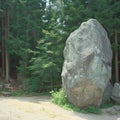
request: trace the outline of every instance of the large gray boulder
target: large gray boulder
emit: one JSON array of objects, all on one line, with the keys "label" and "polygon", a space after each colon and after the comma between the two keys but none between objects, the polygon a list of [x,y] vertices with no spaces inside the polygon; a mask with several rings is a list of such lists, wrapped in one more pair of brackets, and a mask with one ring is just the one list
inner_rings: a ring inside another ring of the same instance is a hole
[{"label": "large gray boulder", "polygon": [[108,83],[108,82],[111,78],[111,66],[112,54],[111,45],[107,35],[107,33],[100,23],[96,20],[95,19],[91,19],[86,22],[82,23],[80,27],[78,29],[71,33],[66,42],[66,45],[64,49],[64,63],[62,71],[62,81],[63,87],[67,95],[68,100],[75,105],[79,107],[87,107],[90,105],[98,106],[101,104],[104,91]]}]

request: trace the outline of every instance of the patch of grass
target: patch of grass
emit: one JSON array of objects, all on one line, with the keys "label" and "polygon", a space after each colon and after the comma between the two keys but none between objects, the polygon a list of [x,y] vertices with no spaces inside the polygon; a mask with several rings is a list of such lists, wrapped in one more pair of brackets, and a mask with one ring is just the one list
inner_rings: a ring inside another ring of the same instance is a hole
[{"label": "patch of grass", "polygon": [[74,111],[79,112],[81,112],[81,109],[80,108],[75,106],[72,104],[68,102],[69,103],[67,103],[63,106],[61,106],[65,109]]},{"label": "patch of grass", "polygon": [[23,96],[24,94],[25,93],[21,90],[16,90],[12,92],[12,96]]},{"label": "patch of grass", "polygon": [[100,108],[105,109],[103,108],[108,108],[113,106],[117,104],[111,99],[109,99],[106,103],[101,105]]},{"label": "patch of grass", "polygon": [[52,102],[68,110],[71,110],[84,113],[89,113],[100,114],[101,112],[100,108],[99,108],[92,106],[89,107],[85,109],[81,109],[78,107],[77,107],[70,103],[69,102],[67,99],[67,97],[63,89],[59,90],[61,91],[56,92],[52,91],[51,93],[52,97]]},{"label": "patch of grass", "polygon": [[16,90],[12,92],[12,96],[29,96],[27,97],[31,96],[35,96],[46,95],[50,95],[50,93],[46,92],[38,93],[40,92],[31,92],[23,90]]},{"label": "patch of grass", "polygon": [[83,113],[88,113],[101,114],[101,109],[98,107],[93,106],[89,106],[89,107],[80,111]]}]

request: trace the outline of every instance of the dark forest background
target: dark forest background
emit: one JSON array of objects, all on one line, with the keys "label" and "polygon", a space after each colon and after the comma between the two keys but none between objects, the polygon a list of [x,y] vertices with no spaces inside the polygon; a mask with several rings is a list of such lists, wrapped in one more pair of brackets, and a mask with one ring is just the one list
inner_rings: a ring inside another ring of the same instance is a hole
[{"label": "dark forest background", "polygon": [[15,86],[22,84],[24,88],[31,92],[37,92],[48,91],[62,87],[61,86],[61,73],[63,62],[63,51],[66,40],[70,33],[80,26],[81,23],[91,18],[97,19],[104,27],[108,33],[112,46],[113,53],[112,76],[111,82],[119,82],[120,74],[119,75],[120,67],[120,7],[120,0],[0,0],[0,77],[0,81],[7,83],[9,82]]}]

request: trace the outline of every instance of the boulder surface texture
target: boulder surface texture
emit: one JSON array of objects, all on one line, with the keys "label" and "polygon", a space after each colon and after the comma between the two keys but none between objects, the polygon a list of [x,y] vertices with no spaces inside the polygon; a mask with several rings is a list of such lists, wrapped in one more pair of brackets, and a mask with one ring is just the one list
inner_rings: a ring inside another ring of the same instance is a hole
[{"label": "boulder surface texture", "polygon": [[87,107],[91,105],[98,106],[101,104],[102,100],[103,94],[108,83],[111,78],[111,68],[112,54],[111,45],[107,35],[107,33],[100,23],[96,20],[95,19],[91,19],[86,22],[83,22],[79,28],[73,32],[71,33],[66,42],[66,44],[64,50],[64,62],[61,77],[62,75],[62,81],[63,87],[67,95],[68,100],[75,105],[82,108]]}]

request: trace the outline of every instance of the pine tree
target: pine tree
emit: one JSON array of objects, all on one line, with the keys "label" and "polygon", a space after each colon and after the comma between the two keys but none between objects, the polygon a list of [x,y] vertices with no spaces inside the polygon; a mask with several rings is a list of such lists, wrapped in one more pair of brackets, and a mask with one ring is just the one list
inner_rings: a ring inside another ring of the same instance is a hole
[{"label": "pine tree", "polygon": [[[1,20],[1,24],[2,28],[1,30],[2,38],[1,45],[2,43],[2,52],[3,56],[2,57],[3,61],[2,64],[3,68],[2,73],[3,71],[3,76],[4,78],[6,74],[7,76],[7,72],[10,69],[10,74],[14,73],[13,72],[13,68],[17,70],[16,65],[19,65],[19,68],[20,72],[24,73],[27,71],[26,69],[29,62],[28,62],[31,56],[29,54],[28,50],[31,49],[33,49],[32,50],[36,48],[37,41],[41,36],[42,38],[42,33],[43,23],[44,25],[43,19],[45,8],[45,2],[41,0],[41,2],[40,2],[37,0],[23,0],[25,1],[17,0],[13,0],[9,1],[5,0],[6,1],[1,0],[0,2],[1,8],[0,8],[2,15],[0,16]],[[9,53],[10,58],[8,63],[7,55],[7,53]],[[9,62],[11,62],[10,65],[11,65],[10,68],[9,68],[7,68]],[[14,64],[12,63],[14,60]],[[8,9],[9,6],[9,11]],[[10,23],[9,21],[10,19]],[[6,56],[5,54],[6,52]]]},{"label": "pine tree", "polygon": [[[38,82],[39,80],[39,84],[40,86],[38,88],[41,86],[42,89],[46,86],[51,88],[46,88],[49,90],[51,90],[61,83],[61,79],[60,77],[62,65],[62,60],[63,62],[62,55],[63,45],[62,38],[62,34],[63,34],[60,28],[62,24],[60,22],[59,17],[55,17],[60,15],[58,13],[60,12],[59,9],[54,6],[55,7],[50,6],[54,4],[55,3],[50,3],[48,9],[47,7],[46,19],[45,21],[47,25],[45,29],[43,29],[43,38],[39,40],[37,46],[37,50],[32,52],[35,53],[35,57],[31,59],[31,64],[29,68],[31,72],[32,76],[31,76],[34,82],[33,83],[37,81]],[[43,83],[45,83],[50,83],[47,85]],[[33,88],[32,84],[31,87],[32,88]],[[36,81],[34,80],[37,79]]]}]

